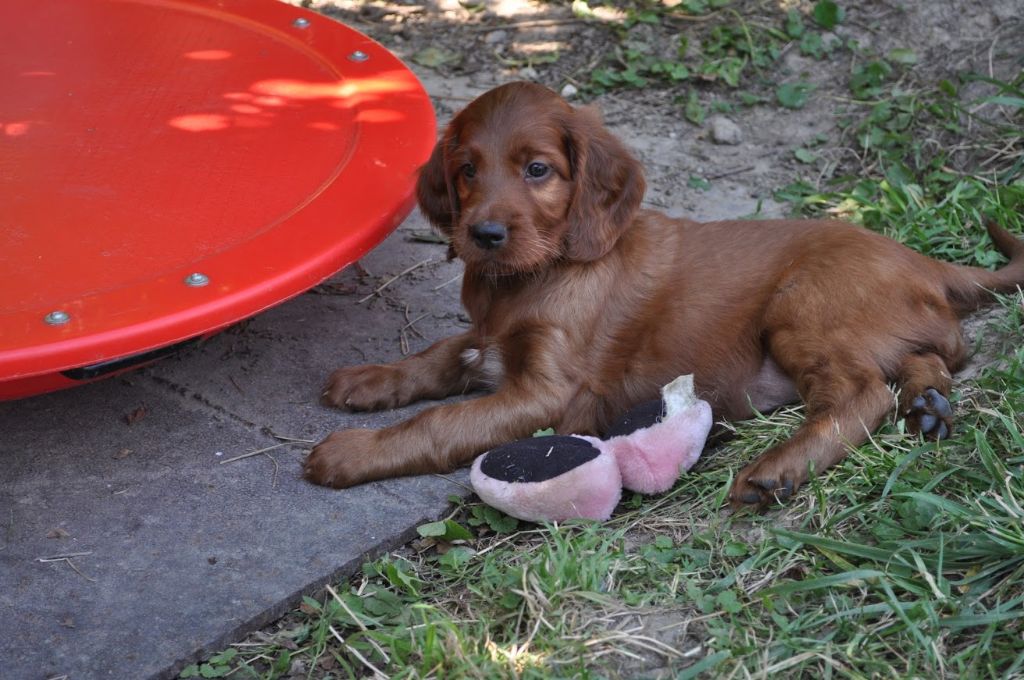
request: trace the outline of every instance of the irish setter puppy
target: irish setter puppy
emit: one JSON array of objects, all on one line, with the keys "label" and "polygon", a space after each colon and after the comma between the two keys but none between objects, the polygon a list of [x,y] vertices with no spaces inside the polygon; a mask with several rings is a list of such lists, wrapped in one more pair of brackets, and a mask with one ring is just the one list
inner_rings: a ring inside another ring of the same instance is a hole
[{"label": "irish setter puppy", "polygon": [[940,439],[951,434],[950,376],[966,354],[958,317],[990,297],[987,290],[1010,291],[1024,281],[1024,243],[993,224],[987,231],[1011,263],[996,272],[934,261],[876,233],[840,221],[812,220],[693,222],[639,209],[645,189],[643,167],[590,109],[571,107],[552,91],[531,83],[512,83],[486,92],[455,116],[421,172],[417,190],[421,208],[466,265],[461,299],[472,320],[471,329],[394,364],[341,368],[331,375],[323,397],[327,404],[350,410],[381,410],[485,387],[490,395],[423,411],[405,422],[381,430],[353,429],[333,433],[313,450],[304,466],[307,477],[318,484],[345,487],[387,477],[445,471],[466,464],[485,450],[553,425],[559,433],[600,433],[618,416],[636,404],[658,397],[660,387],[681,374],[694,373],[699,394],[711,403],[717,418],[740,419],[803,399],[807,418],[790,439],[768,450],[737,474],[730,495],[733,506],[761,506],[788,498],[809,476],[841,461],[849,447],[861,444],[895,406],[913,432]]}]

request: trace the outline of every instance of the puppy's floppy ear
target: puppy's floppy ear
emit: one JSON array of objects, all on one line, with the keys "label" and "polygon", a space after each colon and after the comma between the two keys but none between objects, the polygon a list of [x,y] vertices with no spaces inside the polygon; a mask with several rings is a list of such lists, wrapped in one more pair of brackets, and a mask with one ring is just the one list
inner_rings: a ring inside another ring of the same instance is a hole
[{"label": "puppy's floppy ear", "polygon": [[599,115],[594,109],[580,108],[573,111],[566,121],[566,140],[575,188],[567,219],[566,254],[570,259],[585,261],[598,259],[610,251],[624,231],[630,226],[641,203],[646,187],[642,166],[622,143],[605,128]]},{"label": "puppy's floppy ear", "polygon": [[454,143],[454,134],[450,125],[435,147],[428,161],[420,168],[417,186],[417,199],[422,212],[434,226],[444,234],[450,234],[458,215],[458,200],[449,177],[445,158],[447,149]]}]

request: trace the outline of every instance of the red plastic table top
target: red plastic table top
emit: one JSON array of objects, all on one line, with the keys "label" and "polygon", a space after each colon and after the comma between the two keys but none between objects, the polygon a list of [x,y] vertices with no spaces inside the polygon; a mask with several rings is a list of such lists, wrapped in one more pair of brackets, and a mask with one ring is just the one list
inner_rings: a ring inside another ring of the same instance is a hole
[{"label": "red plastic table top", "polygon": [[134,354],[220,329],[303,291],[360,257],[393,230],[412,207],[416,169],[426,160],[435,138],[434,113],[419,81],[399,60],[369,38],[326,17],[272,0],[5,0],[0,3],[0,393],[27,378]]}]

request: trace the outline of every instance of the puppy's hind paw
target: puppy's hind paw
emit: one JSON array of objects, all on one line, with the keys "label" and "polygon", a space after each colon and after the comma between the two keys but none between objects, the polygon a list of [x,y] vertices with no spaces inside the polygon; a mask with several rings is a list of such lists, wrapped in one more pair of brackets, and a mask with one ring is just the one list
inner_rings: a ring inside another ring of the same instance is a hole
[{"label": "puppy's hind paw", "polygon": [[904,415],[908,430],[913,433],[922,433],[926,439],[941,440],[949,438],[953,431],[953,411],[948,399],[934,388],[928,388],[920,395],[914,398],[911,402],[910,407]]}]

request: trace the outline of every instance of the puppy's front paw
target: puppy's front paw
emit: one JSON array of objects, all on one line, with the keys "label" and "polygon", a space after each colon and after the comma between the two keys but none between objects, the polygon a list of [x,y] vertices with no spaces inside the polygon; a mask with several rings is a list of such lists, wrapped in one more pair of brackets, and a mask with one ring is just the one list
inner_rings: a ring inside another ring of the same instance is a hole
[{"label": "puppy's front paw", "polygon": [[951,405],[946,397],[933,388],[928,388],[920,395],[914,398],[908,411],[904,414],[908,430],[912,433],[921,433],[928,439],[938,440],[947,439],[953,432],[953,414]]},{"label": "puppy's front paw", "polygon": [[735,479],[729,494],[730,504],[734,510],[745,508],[763,511],[769,504],[786,502],[806,479],[806,473],[784,464],[784,456],[773,456],[765,455],[743,468]]},{"label": "puppy's front paw", "polygon": [[322,395],[322,402],[327,405],[353,411],[371,411],[391,409],[410,403],[402,391],[404,375],[402,370],[393,366],[381,365],[365,365],[337,369],[330,375]]},{"label": "puppy's front paw", "polygon": [[307,479],[319,485],[337,488],[345,488],[379,478],[374,472],[379,459],[378,442],[379,431],[370,429],[350,429],[333,433],[314,447],[304,463],[304,474]]}]

